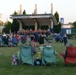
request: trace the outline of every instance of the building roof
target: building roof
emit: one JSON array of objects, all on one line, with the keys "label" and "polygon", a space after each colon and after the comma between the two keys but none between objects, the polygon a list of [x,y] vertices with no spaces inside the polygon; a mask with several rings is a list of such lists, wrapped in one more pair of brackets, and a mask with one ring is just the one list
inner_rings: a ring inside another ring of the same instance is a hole
[{"label": "building roof", "polygon": [[52,14],[25,14],[27,15],[24,14],[22,15],[10,15],[11,20],[12,19],[16,19],[20,20],[26,25],[34,25],[34,21],[37,21],[39,25],[50,25],[51,18],[53,20],[53,24],[56,25],[57,25],[57,22],[55,18]]},{"label": "building roof", "polygon": [[63,24],[61,28],[73,28],[73,25],[71,24]]}]

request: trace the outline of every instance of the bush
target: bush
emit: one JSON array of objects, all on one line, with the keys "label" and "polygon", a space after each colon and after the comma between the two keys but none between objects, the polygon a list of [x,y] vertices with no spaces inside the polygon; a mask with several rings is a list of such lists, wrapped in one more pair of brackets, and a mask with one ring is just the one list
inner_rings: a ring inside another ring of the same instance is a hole
[{"label": "bush", "polygon": [[67,34],[68,39],[76,39],[76,34]]}]

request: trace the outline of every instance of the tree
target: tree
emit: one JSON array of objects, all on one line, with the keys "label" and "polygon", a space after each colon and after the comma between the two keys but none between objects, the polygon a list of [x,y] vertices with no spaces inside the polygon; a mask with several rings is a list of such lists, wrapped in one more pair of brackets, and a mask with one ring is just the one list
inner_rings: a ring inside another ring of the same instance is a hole
[{"label": "tree", "polygon": [[[17,19],[13,19],[12,25],[11,28],[11,32],[16,33],[17,33],[17,32],[19,29],[19,23]],[[16,10],[13,15],[17,15],[17,14]]]},{"label": "tree", "polygon": [[17,32],[19,29],[19,21],[18,23],[17,19],[13,19],[12,25],[11,28],[11,32],[16,33],[17,33]]},{"label": "tree", "polygon": [[3,26],[3,22],[1,20],[0,22],[0,26]]},{"label": "tree", "polygon": [[10,29],[11,29],[12,23],[8,21],[4,24],[4,27],[2,31],[2,32],[9,33]]},{"label": "tree", "polygon": [[54,26],[53,30],[54,30],[55,33],[60,33],[61,29],[61,23],[59,21],[59,24]]},{"label": "tree", "polygon": [[74,23],[73,21],[74,30],[76,34],[76,21]]},{"label": "tree", "polygon": [[59,16],[58,12],[54,12],[56,13],[54,15],[57,21],[57,25],[55,25],[53,29],[55,33],[60,33],[61,29],[61,23],[59,21]]},{"label": "tree", "polygon": [[54,15],[57,21],[58,24],[59,22],[59,16],[58,12],[54,12],[56,13]]},{"label": "tree", "polygon": [[24,9],[23,14],[27,15],[26,14],[26,11]]},{"label": "tree", "polygon": [[14,15],[17,15],[18,13],[16,11],[12,14]]},{"label": "tree", "polygon": [[[16,33],[17,33],[17,32],[19,29],[19,23],[17,19],[13,19],[13,22],[12,23],[8,21],[4,24],[4,27],[2,31],[6,33],[9,33],[10,29],[12,31],[10,32]],[[14,15],[15,15],[19,14],[15,11],[13,14]]]}]

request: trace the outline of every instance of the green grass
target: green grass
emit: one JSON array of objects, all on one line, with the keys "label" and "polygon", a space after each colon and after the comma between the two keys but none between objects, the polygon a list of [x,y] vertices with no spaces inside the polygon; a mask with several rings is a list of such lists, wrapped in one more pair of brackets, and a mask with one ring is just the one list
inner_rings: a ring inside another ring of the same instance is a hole
[{"label": "green grass", "polygon": [[[64,62],[63,58],[59,55],[61,52],[65,51],[65,47],[63,43],[58,43],[60,42],[56,43],[52,40],[52,45],[55,46],[55,50],[56,50],[58,54],[57,58],[58,62],[56,67],[52,67],[51,65],[43,66],[31,66],[24,64],[26,65],[22,65],[12,66],[11,63],[12,59],[12,55],[14,54],[18,55],[17,54],[20,49],[18,45],[18,47],[11,47],[13,48],[7,47],[0,47],[0,75],[76,75],[76,65],[74,64],[75,65],[71,64],[70,64],[66,66],[64,66]],[[76,45],[76,40],[69,40],[70,43],[71,41],[74,45],[75,47]]]}]

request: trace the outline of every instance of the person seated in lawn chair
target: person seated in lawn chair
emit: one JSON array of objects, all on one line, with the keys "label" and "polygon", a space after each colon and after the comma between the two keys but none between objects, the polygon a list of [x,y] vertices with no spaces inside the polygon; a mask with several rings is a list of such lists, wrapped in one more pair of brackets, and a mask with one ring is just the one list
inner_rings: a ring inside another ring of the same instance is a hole
[{"label": "person seated in lawn chair", "polygon": [[[46,46],[51,47],[52,47],[52,45],[51,41],[48,41],[46,45]],[[55,55],[57,56],[58,53],[57,53],[55,49]]]},{"label": "person seated in lawn chair", "polygon": [[14,47],[14,45],[11,41],[8,46],[9,47]]},{"label": "person seated in lawn chair", "polygon": [[24,44],[26,43],[26,35],[24,34],[22,35],[21,36],[21,43]]},{"label": "person seated in lawn chair", "polygon": [[34,54],[38,53],[36,51],[36,47],[35,49],[36,45],[34,40],[32,40],[30,44],[31,48],[31,52]]},{"label": "person seated in lawn chair", "polygon": [[9,45],[9,37],[10,36],[6,35],[4,41],[4,45],[7,46]]},{"label": "person seated in lawn chair", "polygon": [[16,34],[15,37],[19,42],[20,38],[18,34]]},{"label": "person seated in lawn chair", "polygon": [[57,54],[57,53],[54,46],[52,46],[50,41],[47,42],[49,43],[45,44],[47,45],[43,47],[42,56],[41,61],[43,66],[44,65],[51,64],[52,66],[56,66],[57,62],[57,56],[56,58]]},{"label": "person seated in lawn chair", "polygon": [[56,43],[57,42],[60,42],[60,35],[58,33],[55,38]]},{"label": "person seated in lawn chair", "polygon": [[33,56],[36,52],[35,53],[35,48],[33,46],[25,45],[27,46],[21,45],[20,48],[20,52],[18,52],[18,56],[19,64],[24,64],[25,63],[33,66],[34,64],[34,57]]},{"label": "person seated in lawn chair", "polygon": [[61,53],[60,55],[64,58],[64,63],[65,65],[70,64],[76,64],[76,47],[74,47],[72,43],[70,43],[66,46],[66,49],[65,53]]},{"label": "person seated in lawn chair", "polygon": [[[66,59],[67,53],[66,49],[65,52],[60,55],[64,57],[64,59]],[[69,47],[74,47],[72,43],[68,43],[66,47],[66,48]]]},{"label": "person seated in lawn chair", "polygon": [[15,44],[17,47],[18,43],[17,37],[16,39],[14,35],[12,38],[12,42],[14,46]]}]

